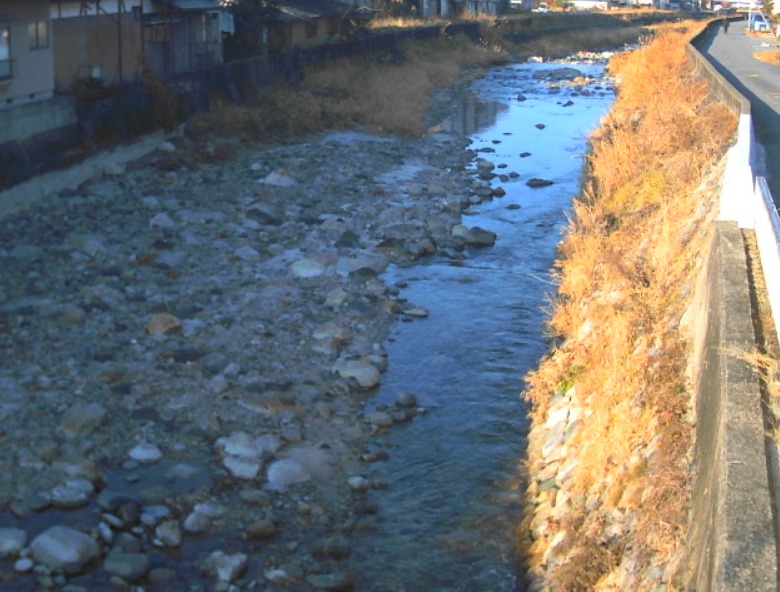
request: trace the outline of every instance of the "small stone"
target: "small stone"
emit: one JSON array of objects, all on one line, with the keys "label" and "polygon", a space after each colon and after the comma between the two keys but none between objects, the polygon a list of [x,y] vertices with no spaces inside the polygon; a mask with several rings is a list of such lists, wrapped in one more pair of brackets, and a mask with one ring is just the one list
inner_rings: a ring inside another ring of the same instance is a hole
[{"label": "small stone", "polygon": [[395,399],[395,403],[396,407],[403,408],[413,408],[417,406],[417,397],[413,393],[407,392],[401,392],[396,395]]},{"label": "small stone", "polygon": [[389,427],[394,424],[394,420],[388,413],[380,411],[368,413],[366,416],[369,422],[376,426],[381,427]]},{"label": "small stone", "polygon": [[178,522],[174,520],[167,520],[155,528],[155,535],[162,545],[168,547],[176,547],[180,546],[182,539],[181,531]]},{"label": "small stone", "polygon": [[132,582],[139,580],[147,574],[150,568],[150,559],[146,554],[138,553],[111,552],[106,557],[103,566],[104,570],[113,575],[118,576],[124,580]]},{"label": "small stone", "polygon": [[143,507],[140,517],[140,522],[146,526],[153,527],[171,516],[171,511],[167,506],[160,504],[154,504]]},{"label": "small stone", "polygon": [[273,521],[267,519],[265,520],[261,520],[250,525],[246,530],[246,534],[248,538],[257,539],[271,538],[271,537],[275,536],[278,530],[277,527]]},{"label": "small stone", "polygon": [[73,480],[68,480],[65,484],[54,487],[50,493],[51,504],[56,508],[71,509],[83,506],[87,504],[90,498],[94,493],[94,488],[91,482],[85,479],[75,479]]},{"label": "small stone", "polygon": [[228,455],[223,458],[223,466],[228,469],[232,476],[237,478],[250,480],[255,478],[259,473],[262,463],[259,457],[255,457],[231,455]]},{"label": "small stone", "polygon": [[541,123],[534,124],[536,128],[541,130],[546,128],[546,125]]},{"label": "small stone", "polygon": [[363,492],[367,491],[369,485],[369,481],[365,477],[359,476],[352,476],[348,478],[348,484],[350,488],[353,492]]},{"label": "small stone", "polygon": [[537,178],[533,178],[526,181],[526,185],[532,188],[536,188],[545,187],[553,184],[554,182],[550,180]]},{"label": "small stone", "polygon": [[247,246],[242,246],[234,251],[234,255],[239,259],[246,261],[256,261],[260,259],[260,253],[255,249],[251,247]]},{"label": "small stone", "polygon": [[153,463],[159,461],[163,456],[161,451],[155,444],[147,443],[142,443],[131,449],[129,453],[130,458],[140,463],[148,464],[149,463]]},{"label": "small stone", "polygon": [[207,558],[201,566],[201,572],[207,576],[214,577],[223,582],[232,582],[239,578],[246,570],[248,559],[246,555],[242,553],[228,555],[221,551],[213,551]]},{"label": "small stone", "polygon": [[311,473],[300,463],[291,459],[285,459],[276,461],[269,466],[267,472],[267,478],[268,482],[266,488],[274,491],[285,492],[290,485],[307,482],[311,479]]},{"label": "small stone", "polygon": [[27,538],[26,532],[23,529],[7,527],[8,528],[0,528],[0,558],[3,558],[18,555],[24,546]]},{"label": "small stone", "polygon": [[293,277],[305,279],[319,277],[325,273],[326,267],[317,261],[310,259],[303,259],[292,264],[290,271]]},{"label": "small stone", "polygon": [[101,424],[107,413],[106,409],[99,404],[93,403],[80,404],[72,406],[64,413],[60,424],[63,431],[67,437],[71,438],[89,433]]},{"label": "small stone", "polygon": [[146,327],[146,331],[149,335],[158,336],[182,332],[182,321],[173,315],[168,313],[158,313],[151,317],[147,323]]},{"label": "small stone", "polygon": [[31,571],[34,566],[34,562],[30,558],[24,557],[17,560],[14,564],[14,570],[18,573],[27,573]]},{"label": "small stone", "polygon": [[67,568],[79,570],[85,565],[100,556],[100,550],[96,541],[87,535],[70,527],[62,526],[53,526],[36,537],[32,542],[30,546],[35,561],[53,569]]},{"label": "small stone", "polygon": [[345,538],[338,536],[334,536],[325,540],[321,550],[323,555],[329,559],[338,560],[344,559],[350,556],[351,550],[348,542]]},{"label": "small stone", "polygon": [[334,371],[344,378],[353,378],[362,389],[369,389],[378,385],[381,378],[379,370],[373,364],[359,360],[340,360],[334,366]]},{"label": "small stone", "polygon": [[203,533],[208,531],[211,526],[211,519],[205,514],[196,511],[189,514],[185,519],[183,527],[186,532],[193,533]]}]

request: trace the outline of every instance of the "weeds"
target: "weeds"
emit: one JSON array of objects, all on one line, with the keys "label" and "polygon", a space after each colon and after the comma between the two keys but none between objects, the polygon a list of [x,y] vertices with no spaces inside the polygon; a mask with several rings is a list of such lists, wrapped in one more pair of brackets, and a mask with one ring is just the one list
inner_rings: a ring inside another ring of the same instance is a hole
[{"label": "weeds", "polygon": [[[589,414],[568,446],[577,451],[578,471],[570,494],[597,503],[597,510],[583,514],[579,523],[563,524],[570,546],[565,564],[551,567],[548,576],[558,590],[607,589],[613,569],[625,561],[634,565],[636,573],[652,564],[671,562],[685,535],[688,486],[686,455],[691,444],[692,427],[686,416],[693,397],[693,386],[685,375],[691,346],[680,326],[701,264],[715,207],[715,193],[703,194],[695,190],[724,153],[736,129],[736,121],[725,106],[711,102],[706,86],[696,78],[684,54],[684,44],[702,24],[679,25],[659,29],[653,42],[631,53],[616,56],[609,69],[622,81],[615,106],[590,139],[592,148],[586,166],[588,176],[556,261],[559,299],[549,321],[551,332],[563,341],[557,352],[528,377],[527,397],[534,403],[536,421],[542,421],[552,393],[573,378],[568,368],[580,368],[575,377],[577,394]],[[605,541],[599,521],[623,505],[619,512],[630,513],[631,528]],[[641,501],[641,512],[632,509],[638,496]],[[642,465],[641,479],[632,467]]]},{"label": "weeds", "polygon": [[377,132],[417,135],[423,132],[423,120],[430,107],[431,92],[436,88],[453,85],[465,66],[482,66],[506,60],[505,54],[476,46],[463,36],[427,42],[410,42],[400,45],[398,54],[393,56],[371,55],[348,58],[305,69],[302,83],[296,89],[279,83],[269,89],[259,103],[251,107],[226,106],[197,118],[191,125],[196,134],[238,135],[257,140],[276,141],[297,137],[305,133],[335,128],[363,128]]}]

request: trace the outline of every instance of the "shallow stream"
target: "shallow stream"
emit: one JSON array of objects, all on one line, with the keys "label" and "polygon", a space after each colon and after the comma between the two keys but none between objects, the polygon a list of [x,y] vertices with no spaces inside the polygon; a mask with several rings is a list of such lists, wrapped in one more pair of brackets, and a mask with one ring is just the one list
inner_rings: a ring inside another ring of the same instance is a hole
[{"label": "shallow stream", "polygon": [[[522,459],[528,427],[527,407],[521,396],[523,377],[546,351],[544,308],[553,287],[549,273],[571,201],[578,192],[587,136],[607,110],[614,95],[604,77],[604,64],[569,62],[565,64],[517,64],[489,70],[484,78],[473,83],[472,94],[456,107],[448,128],[468,135],[478,156],[494,162],[497,174],[519,173],[505,183],[496,177],[491,183],[506,189],[506,195],[472,208],[463,223],[497,232],[498,238],[494,247],[470,251],[463,262],[439,257],[412,268],[390,268],[385,281],[402,286],[402,296],[431,312],[427,318],[397,325],[388,342],[390,366],[373,405],[390,407],[399,392],[412,392],[429,412],[385,435],[383,445],[391,454],[388,461],[376,465],[377,476],[390,484],[379,496],[378,530],[365,536],[352,558],[359,576],[357,589],[377,592],[430,591],[513,591],[522,589],[513,536],[521,508],[518,464]],[[597,79],[583,89],[575,85],[549,86],[533,73],[566,66]],[[529,178],[548,179],[554,184],[536,189],[525,184]]]}]

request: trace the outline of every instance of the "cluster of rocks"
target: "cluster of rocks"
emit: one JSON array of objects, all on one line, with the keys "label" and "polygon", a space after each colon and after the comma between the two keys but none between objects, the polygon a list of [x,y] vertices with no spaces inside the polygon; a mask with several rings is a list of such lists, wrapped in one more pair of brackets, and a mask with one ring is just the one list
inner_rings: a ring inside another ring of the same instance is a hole
[{"label": "cluster of rocks", "polygon": [[[224,590],[246,575],[244,588],[306,581],[316,589],[351,589],[353,577],[339,567],[350,554],[346,536],[369,529],[377,509],[370,492],[386,485],[372,475],[372,464],[388,457],[369,438],[421,413],[412,393],[400,393],[395,406],[366,413],[362,407],[365,395],[377,386],[388,363],[382,342],[392,322],[425,318],[427,311],[403,299],[399,286],[387,286],[379,277],[389,264],[406,265],[431,254],[462,260],[468,247],[493,244],[495,234],[461,224],[461,214],[472,205],[502,194],[489,183],[496,176],[484,162],[475,165],[464,139],[442,133],[417,140],[333,132],[296,145],[266,147],[174,136],[151,155],[125,167],[111,165],[104,175],[49,196],[31,208],[0,221],[0,261],[5,273],[0,289],[0,348],[1,352],[0,513],[8,527],[0,531],[0,551],[9,561],[0,578],[11,590],[33,576],[43,585],[93,590],[97,582],[160,585],[191,571],[213,579]],[[188,537],[223,540],[222,547],[188,545]],[[54,510],[67,512],[53,524],[44,517]]]}]

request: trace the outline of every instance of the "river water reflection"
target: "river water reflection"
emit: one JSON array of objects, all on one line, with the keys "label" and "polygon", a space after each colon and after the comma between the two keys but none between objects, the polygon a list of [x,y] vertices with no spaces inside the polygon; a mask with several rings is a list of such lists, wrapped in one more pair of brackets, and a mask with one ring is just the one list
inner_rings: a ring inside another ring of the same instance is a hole
[{"label": "river water reflection", "polygon": [[[480,205],[464,217],[464,224],[492,230],[499,235],[494,247],[469,252],[467,259],[457,265],[441,257],[417,267],[388,270],[386,281],[405,285],[401,296],[431,311],[427,319],[397,325],[388,342],[390,368],[373,405],[391,405],[397,393],[410,390],[429,411],[411,423],[396,427],[381,442],[391,454],[388,461],[371,466],[390,486],[378,495],[377,531],[366,535],[353,556],[358,576],[357,589],[375,592],[430,591],[514,591],[522,589],[513,536],[521,512],[517,465],[523,457],[528,425],[527,408],[521,397],[523,375],[536,365],[546,348],[543,311],[552,287],[549,273],[571,201],[578,191],[586,138],[610,105],[613,95],[604,77],[604,64],[515,64],[493,69],[473,84],[472,96],[454,108],[448,129],[471,137],[473,150],[497,165],[496,173],[518,172],[519,178],[494,183],[506,189],[506,196]],[[552,87],[533,73],[563,66],[574,67],[597,80],[582,88],[571,86]],[[553,180],[552,186],[534,190],[524,183],[531,177]]]}]

